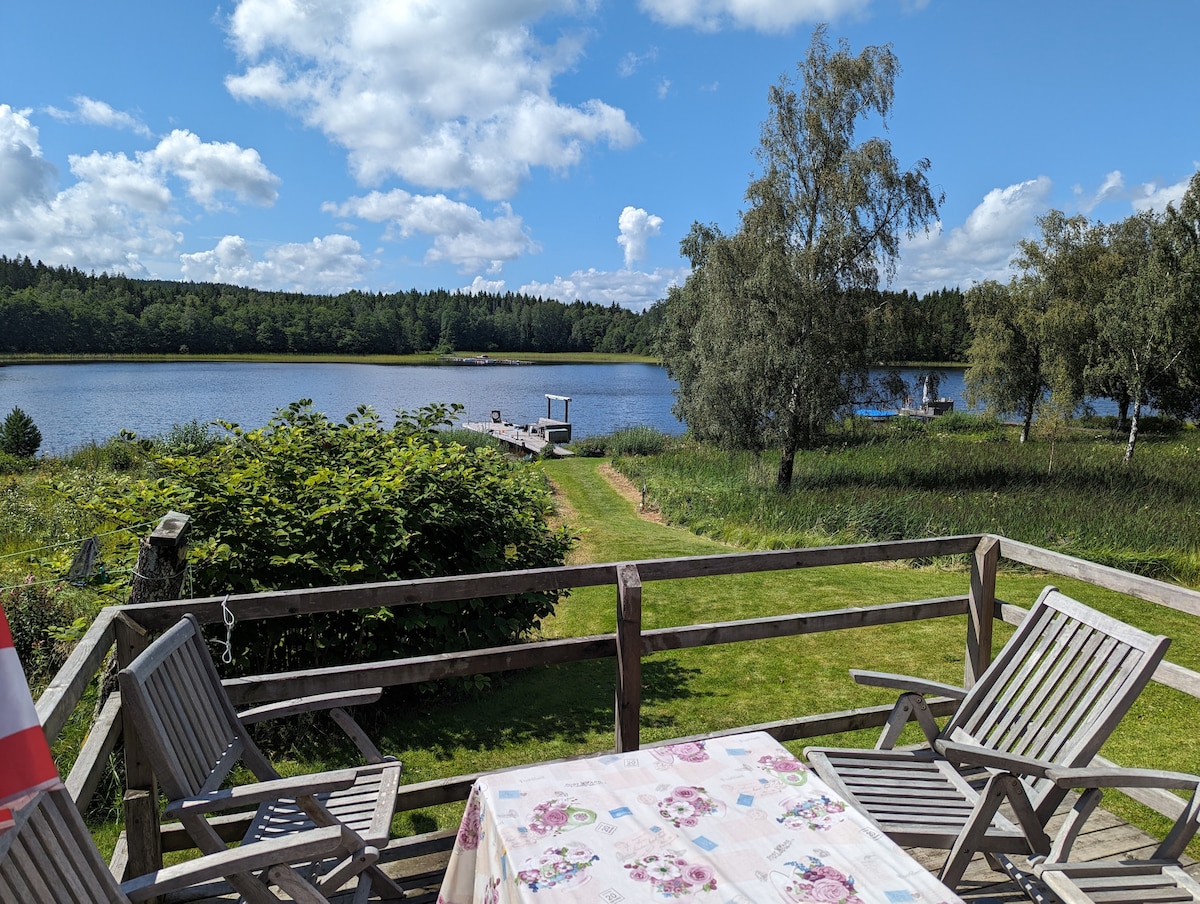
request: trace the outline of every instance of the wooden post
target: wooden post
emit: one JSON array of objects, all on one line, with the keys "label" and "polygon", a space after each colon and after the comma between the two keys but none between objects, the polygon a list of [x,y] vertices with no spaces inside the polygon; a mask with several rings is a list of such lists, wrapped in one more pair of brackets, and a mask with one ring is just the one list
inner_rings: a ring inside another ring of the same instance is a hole
[{"label": "wooden post", "polygon": [[187,534],[190,528],[190,516],[169,510],[149,537],[142,540],[139,547],[139,553],[129,597],[129,604],[179,599],[186,572],[187,556]]},{"label": "wooden post", "polygon": [[[123,709],[122,724],[126,770],[126,791],[124,797],[124,814],[128,856],[124,877],[136,877],[162,868],[162,855],[157,784],[136,724],[128,711]],[[179,598],[186,571],[187,535],[190,525],[189,516],[171,510],[160,521],[150,536],[141,541],[128,603],[154,602]],[[115,621],[117,665],[120,669],[129,665],[149,644],[148,632],[124,613],[119,613]]]},{"label": "wooden post", "polygon": [[615,748],[618,753],[640,749],[640,713],[642,670],[641,656],[642,652],[641,624],[642,618],[642,584],[636,564],[617,565],[617,587],[618,591],[616,643],[617,647],[617,673],[615,711]]},{"label": "wooden post", "polygon": [[1000,547],[997,537],[983,537],[972,556],[971,565],[964,686],[971,688],[991,663],[995,602],[996,578]]},{"label": "wooden post", "polygon": [[[162,868],[162,856],[157,786],[147,754],[141,740],[137,725],[128,709],[122,706],[122,728],[126,773],[126,789],[123,802],[127,853],[126,867],[120,879],[136,877]],[[148,645],[149,639],[145,630],[124,613],[119,613],[114,620],[117,660],[121,669],[131,663]]]}]

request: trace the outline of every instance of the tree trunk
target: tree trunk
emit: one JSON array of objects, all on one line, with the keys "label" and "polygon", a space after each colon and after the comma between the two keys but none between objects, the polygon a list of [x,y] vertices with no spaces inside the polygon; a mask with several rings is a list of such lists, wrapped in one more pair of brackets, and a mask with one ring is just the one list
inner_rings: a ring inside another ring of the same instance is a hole
[{"label": "tree trunk", "polygon": [[790,488],[793,478],[796,443],[794,439],[789,438],[783,446],[780,463],[777,473],[777,490],[787,492]]},{"label": "tree trunk", "polygon": [[1029,404],[1026,409],[1026,412],[1022,424],[1020,436],[1020,442],[1024,443],[1028,440],[1030,433],[1034,410],[1033,405]]},{"label": "tree trunk", "polygon": [[1127,393],[1123,393],[1118,401],[1118,422],[1117,429],[1122,432],[1128,429],[1129,419],[1130,398]]},{"label": "tree trunk", "polygon": [[1131,461],[1134,451],[1138,432],[1138,424],[1140,415],[1141,403],[1140,397],[1134,400],[1133,407],[1133,411],[1130,421],[1130,425],[1129,436],[1124,457],[1124,463],[1127,464]]}]

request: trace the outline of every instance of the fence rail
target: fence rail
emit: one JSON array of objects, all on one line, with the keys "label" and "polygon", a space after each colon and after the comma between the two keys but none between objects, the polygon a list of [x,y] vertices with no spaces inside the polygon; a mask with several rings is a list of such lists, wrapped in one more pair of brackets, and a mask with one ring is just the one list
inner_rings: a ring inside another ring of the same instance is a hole
[{"label": "fence rail", "polygon": [[[191,612],[203,623],[220,623],[227,608],[238,622],[352,609],[402,606],[530,592],[613,586],[618,623],[613,634],[534,642],[502,647],[230,679],[223,682],[235,705],[257,704],[314,693],[396,685],[600,659],[616,659],[614,750],[640,747],[641,667],[643,656],[668,651],[966,615],[964,684],[970,685],[989,663],[994,622],[1020,623],[1026,610],[996,599],[996,573],[1004,560],[1072,578],[1186,613],[1200,616],[1200,593],[994,535],[970,535],[869,544],[589,565],[129,605],[103,609],[37,703],[38,714],[48,738],[55,739],[114,648],[118,662],[129,662],[152,636]],[[958,596],[646,630],[641,621],[646,585],[658,581],[965,555],[970,561],[969,588]],[[81,810],[87,806],[112,753],[124,739],[129,783],[126,832],[131,870],[140,871],[162,851],[191,846],[177,826],[159,827],[153,780],[139,755],[135,728],[122,723],[119,694],[106,700],[69,776],[68,785]],[[765,730],[780,740],[793,740],[884,725],[890,706],[817,714],[723,731]],[[476,775],[465,775],[400,787],[397,806],[400,811],[465,800]],[[1166,661],[1155,674],[1156,681],[1200,699],[1200,673]],[[1133,796],[1171,818],[1178,813],[1180,799],[1168,793],[1144,792]],[[221,827],[235,837],[243,817],[224,817]],[[952,711],[952,701],[938,700],[931,707],[938,716]],[[399,842],[416,848],[425,842]]]}]

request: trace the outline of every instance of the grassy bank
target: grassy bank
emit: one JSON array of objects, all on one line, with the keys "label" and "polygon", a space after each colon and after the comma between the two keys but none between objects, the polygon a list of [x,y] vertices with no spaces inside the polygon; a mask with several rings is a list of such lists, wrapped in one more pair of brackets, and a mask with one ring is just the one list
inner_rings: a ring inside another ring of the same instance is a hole
[{"label": "grassy bank", "polygon": [[990,531],[1156,578],[1194,585],[1200,582],[1200,432],[1193,429],[1141,438],[1132,463],[1122,463],[1123,441],[1105,429],[1074,429],[1054,441],[1018,442],[1016,429],[957,417],[941,423],[847,433],[838,443],[797,456],[792,492],[782,494],[774,487],[778,456],[729,453],[684,442],[671,444],[661,455],[619,459],[619,467],[651,496],[669,521],[718,540],[750,548],[782,548]]}]

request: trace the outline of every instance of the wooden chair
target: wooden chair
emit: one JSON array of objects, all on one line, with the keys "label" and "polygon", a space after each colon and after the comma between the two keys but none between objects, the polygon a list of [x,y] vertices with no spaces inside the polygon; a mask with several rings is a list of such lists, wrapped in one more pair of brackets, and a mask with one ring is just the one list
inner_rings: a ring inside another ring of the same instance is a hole
[{"label": "wooden chair", "polygon": [[[851,672],[858,682],[904,690],[874,751],[810,747],[804,752],[815,771],[902,846],[946,849],[949,853],[939,876],[946,885],[956,888],[974,852],[984,852],[997,867],[996,853],[1045,854],[1051,845],[1044,827],[1068,791],[1048,778],[1050,768],[1086,766],[1150,679],[1170,640],[1153,636],[1093,610],[1048,586],[998,656],[970,690],[934,682],[872,672]],[[939,730],[925,703],[924,694],[941,694],[961,701],[944,728]],[[928,745],[917,749],[894,749],[902,729],[913,718],[922,726]],[[1010,804],[1015,823],[998,810],[1003,802]],[[981,777],[968,782],[968,769]]]},{"label": "wooden chair", "polygon": [[0,834],[0,901],[27,904],[117,904],[138,902],[232,874],[265,870],[280,887],[286,887],[299,904],[326,904],[325,898],[292,870],[289,863],[324,859],[353,841],[352,834],[342,826],[333,826],[202,857],[119,884],[108,869],[69,794],[61,789],[41,793],[14,815],[14,826]]},{"label": "wooden chair", "polygon": [[[1146,904],[1150,902],[1200,902],[1200,882],[1185,870],[1179,860],[1200,826],[1200,776],[1180,773],[1126,769],[1084,768],[1049,770],[1048,777],[1060,787],[1067,789],[1085,789],[1058,833],[1048,855],[1033,862],[1033,874],[1064,904]],[[1149,859],[1111,859],[1071,862],[1071,849],[1086,820],[1099,802],[1105,788],[1162,788],[1188,790],[1192,792],[1170,832]]]},{"label": "wooden chair", "polygon": [[[123,706],[130,706],[155,774],[168,800],[164,816],[179,819],[199,849],[206,855],[226,851],[226,842],[207,814],[257,806],[251,825],[241,840],[242,848],[311,831],[316,827],[344,827],[350,841],[333,856],[309,864],[303,873],[325,897],[357,877],[356,901],[365,901],[374,887],[384,896],[400,898],[405,892],[376,866],[380,849],[388,843],[402,764],[383,758],[341,706],[378,699],[379,689],[343,694],[328,694],[259,707],[238,715],[226,695],[196,619],[189,614],[155,641],[119,676]],[[330,707],[369,761],[366,766],[282,779],[252,740],[246,725],[271,717]],[[228,875],[229,884],[249,902],[265,904],[278,900],[267,885],[276,875],[244,873]],[[226,788],[231,771],[241,762],[257,782]]]}]

